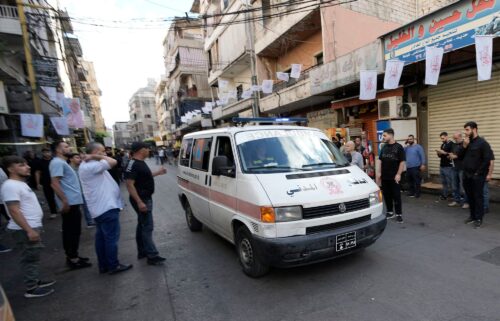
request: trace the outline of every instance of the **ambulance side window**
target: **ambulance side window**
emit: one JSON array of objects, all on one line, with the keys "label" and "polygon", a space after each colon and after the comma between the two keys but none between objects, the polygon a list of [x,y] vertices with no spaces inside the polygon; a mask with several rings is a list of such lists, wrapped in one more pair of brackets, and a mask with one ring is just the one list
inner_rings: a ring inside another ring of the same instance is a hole
[{"label": "ambulance side window", "polygon": [[205,171],[208,171],[209,165],[211,145],[212,145],[212,138],[201,138],[194,141],[191,166],[194,169]]},{"label": "ambulance side window", "polygon": [[223,136],[221,137],[217,137],[217,148],[215,157],[216,156],[225,156],[227,157],[229,161],[228,165],[230,166],[234,166],[234,159],[233,152],[232,150],[230,137],[227,137]]},{"label": "ambulance side window", "polygon": [[183,140],[180,152],[180,165],[188,167],[191,155],[192,146],[193,142],[193,139],[186,139],[184,140]]}]

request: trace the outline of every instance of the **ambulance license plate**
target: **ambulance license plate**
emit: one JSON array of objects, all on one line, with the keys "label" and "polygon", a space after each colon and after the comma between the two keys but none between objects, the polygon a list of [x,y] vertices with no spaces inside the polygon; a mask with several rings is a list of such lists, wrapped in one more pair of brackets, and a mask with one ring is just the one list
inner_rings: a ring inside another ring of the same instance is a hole
[{"label": "ambulance license plate", "polygon": [[346,250],[351,248],[356,247],[357,243],[356,242],[356,232],[351,232],[342,234],[336,236],[336,251],[338,252]]}]

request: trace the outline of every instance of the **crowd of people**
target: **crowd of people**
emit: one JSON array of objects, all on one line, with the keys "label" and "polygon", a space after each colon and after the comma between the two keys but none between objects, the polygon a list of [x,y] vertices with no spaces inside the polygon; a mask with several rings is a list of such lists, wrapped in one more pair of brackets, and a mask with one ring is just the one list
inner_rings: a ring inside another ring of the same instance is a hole
[{"label": "crowd of people", "polygon": [[[6,229],[21,251],[20,267],[23,273],[26,289],[25,298],[34,298],[53,294],[55,281],[40,277],[40,256],[42,252],[43,212],[40,202],[34,190],[42,189],[50,211],[49,218],[54,219],[60,214],[62,222],[62,244],[65,254],[66,266],[73,271],[91,267],[93,263],[79,252],[81,230],[82,210],[88,227],[95,227],[95,248],[99,273],[115,274],[132,269],[132,264],[122,264],[118,258],[118,244],[120,233],[119,215],[124,206],[120,190],[120,183],[125,180],[131,203],[137,215],[136,241],[137,245],[137,259],[145,259],[149,265],[160,265],[166,260],[159,255],[153,239],[153,207],[152,198],[155,188],[154,177],[167,173],[164,167],[152,173],[144,161],[150,154],[149,144],[138,142],[132,144],[130,154],[120,151],[113,155],[113,151],[96,142],[92,142],[87,145],[84,153],[73,153],[69,145],[62,140],[52,143],[51,149],[43,148],[41,159],[37,159],[33,152],[27,152],[22,157],[14,155],[3,157],[0,172],[0,210],[3,218],[8,222]],[[0,244],[0,252],[11,251],[5,246]]]}]

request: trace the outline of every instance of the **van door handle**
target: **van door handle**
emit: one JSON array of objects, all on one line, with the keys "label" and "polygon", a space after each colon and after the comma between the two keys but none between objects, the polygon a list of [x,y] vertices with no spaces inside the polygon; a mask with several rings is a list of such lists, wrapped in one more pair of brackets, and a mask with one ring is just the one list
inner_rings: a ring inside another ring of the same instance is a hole
[{"label": "van door handle", "polygon": [[210,188],[211,185],[211,176],[209,176],[209,183],[208,184]]},{"label": "van door handle", "polygon": [[206,175],[205,178],[205,185],[207,185],[208,179],[208,175]]}]

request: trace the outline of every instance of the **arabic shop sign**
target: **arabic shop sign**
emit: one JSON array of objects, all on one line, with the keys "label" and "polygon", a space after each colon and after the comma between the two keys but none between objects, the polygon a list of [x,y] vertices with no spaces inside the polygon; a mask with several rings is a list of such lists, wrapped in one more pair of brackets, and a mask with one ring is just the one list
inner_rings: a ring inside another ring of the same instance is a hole
[{"label": "arabic shop sign", "polygon": [[460,1],[433,14],[422,18],[388,35],[384,39],[384,48],[385,60],[396,58],[405,61],[406,64],[423,60],[425,59],[425,46],[435,46],[444,48],[445,53],[474,44],[474,35],[478,34],[483,35],[500,35],[500,0],[465,0]]}]

